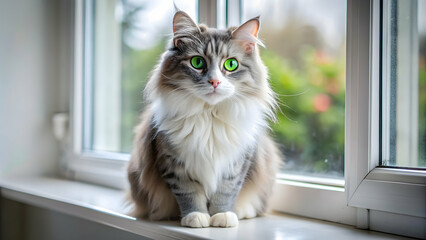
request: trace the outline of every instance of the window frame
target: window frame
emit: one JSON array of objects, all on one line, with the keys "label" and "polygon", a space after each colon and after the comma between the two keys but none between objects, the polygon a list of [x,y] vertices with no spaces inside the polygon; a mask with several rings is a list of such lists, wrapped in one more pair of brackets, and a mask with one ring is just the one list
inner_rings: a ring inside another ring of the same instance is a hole
[{"label": "window frame", "polygon": [[[380,225],[379,221],[385,221],[385,216],[397,219],[401,216],[412,216],[411,221],[421,224],[422,220],[426,224],[426,170],[422,170],[380,167],[380,126],[380,117],[381,45],[381,27],[381,9],[382,5],[380,0],[362,1],[348,0],[347,57],[346,106],[345,159],[345,174],[348,205],[361,209],[368,209],[366,221],[364,225],[368,227],[381,226],[376,229],[389,232],[394,231],[391,226]],[[418,229],[408,226],[406,227],[412,228],[411,236],[426,236]]]},{"label": "window frame", "polygon": [[74,38],[73,45],[74,53],[73,72],[73,76],[70,113],[70,121],[68,138],[65,144],[65,148],[61,163],[61,167],[60,171],[63,176],[70,179],[98,184],[110,187],[122,189],[126,187],[127,182],[126,177],[121,174],[124,170],[126,162],[129,158],[130,154],[125,154],[105,152],[83,152],[83,142],[85,137],[83,131],[84,121],[88,121],[84,117],[84,111],[91,108],[87,108],[88,102],[84,102],[84,97],[90,88],[84,78],[87,74],[86,70],[91,68],[86,66],[89,55],[87,49],[85,31],[89,31],[85,21],[86,13],[85,5],[88,4],[86,0],[76,0],[74,3],[74,29],[73,34]]}]

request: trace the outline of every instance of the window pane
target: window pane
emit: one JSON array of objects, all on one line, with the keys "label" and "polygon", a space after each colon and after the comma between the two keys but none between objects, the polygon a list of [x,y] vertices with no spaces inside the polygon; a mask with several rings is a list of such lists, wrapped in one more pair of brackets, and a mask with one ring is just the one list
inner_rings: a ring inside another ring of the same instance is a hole
[{"label": "window pane", "polygon": [[383,58],[383,84],[382,133],[382,139],[383,153],[381,166],[392,166],[418,168],[426,168],[426,0],[418,0],[402,1],[398,0],[384,1],[383,22],[383,40],[382,44]]},{"label": "window pane", "polygon": [[245,0],[243,4],[243,18],[247,19],[260,15],[262,24],[260,34],[260,38],[264,41],[266,48],[261,50],[262,58],[269,70],[271,83],[274,90],[278,95],[280,103],[279,122],[273,126],[276,139],[280,144],[285,157],[283,172],[334,178],[343,178],[344,152],[345,72],[346,1],[338,0],[293,0],[281,1],[269,0],[265,1]]},{"label": "window pane", "polygon": [[[197,20],[196,14],[197,0],[188,1],[158,0],[154,1],[142,0],[104,0],[100,1],[94,1],[85,8],[91,18],[86,26],[86,52],[92,52],[91,59],[87,59],[85,79],[86,83],[84,146],[85,150],[98,151],[131,152],[133,129],[138,122],[139,113],[143,108],[143,98],[142,91],[151,71],[159,59],[171,34],[174,9],[174,3],[180,8]],[[94,72],[88,73],[92,67]]]}]

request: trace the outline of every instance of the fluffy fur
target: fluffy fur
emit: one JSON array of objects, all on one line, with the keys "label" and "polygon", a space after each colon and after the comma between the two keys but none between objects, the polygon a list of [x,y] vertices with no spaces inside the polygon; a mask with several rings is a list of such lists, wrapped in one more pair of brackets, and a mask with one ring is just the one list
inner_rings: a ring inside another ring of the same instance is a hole
[{"label": "fluffy fur", "polygon": [[[267,203],[280,161],[279,152],[268,134],[268,119],[274,119],[275,100],[267,80],[267,71],[259,56],[257,47],[260,42],[257,38],[259,23],[258,18],[252,19],[238,28],[218,30],[196,25],[185,12],[176,12],[174,19],[174,36],[171,46],[163,55],[159,64],[154,71],[145,89],[145,95],[147,106],[135,131],[134,147],[128,169],[128,175],[131,188],[131,197],[135,207],[134,216],[157,220],[181,217],[181,224],[190,227],[205,227],[209,226],[232,227],[238,225],[238,219],[254,217],[265,212]],[[202,56],[206,61],[207,68],[199,70],[193,68],[190,62],[191,56]],[[223,69],[223,62],[230,57],[237,59],[239,63],[238,70],[230,72]],[[211,79],[215,79],[221,83],[216,87],[212,87]]]}]

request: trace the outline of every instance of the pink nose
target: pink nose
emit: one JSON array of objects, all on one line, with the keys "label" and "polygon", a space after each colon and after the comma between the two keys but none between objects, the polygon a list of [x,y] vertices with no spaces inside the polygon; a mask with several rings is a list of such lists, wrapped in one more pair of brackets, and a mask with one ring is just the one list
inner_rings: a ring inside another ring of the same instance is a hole
[{"label": "pink nose", "polygon": [[212,79],[208,81],[210,82],[208,83],[211,83],[214,88],[217,88],[220,83],[222,83],[217,79]]}]

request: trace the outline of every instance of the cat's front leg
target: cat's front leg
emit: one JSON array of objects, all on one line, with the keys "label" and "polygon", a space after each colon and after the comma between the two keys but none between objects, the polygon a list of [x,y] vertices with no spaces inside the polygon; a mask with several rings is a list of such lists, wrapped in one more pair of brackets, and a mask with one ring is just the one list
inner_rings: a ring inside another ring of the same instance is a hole
[{"label": "cat's front leg", "polygon": [[216,227],[234,227],[238,226],[238,219],[237,215],[233,212],[235,203],[236,197],[239,192],[241,188],[244,177],[243,175],[235,175],[237,176],[232,176],[225,179],[223,181],[218,188],[217,192],[212,196],[210,200],[209,211],[212,216],[210,220],[210,225]]},{"label": "cat's front leg", "polygon": [[233,172],[223,178],[217,189],[216,193],[210,198],[209,205],[209,213],[211,214],[210,225],[216,227],[234,227],[238,226],[238,218],[234,210],[236,199],[243,185],[248,171],[252,163],[250,159],[253,153],[249,152],[241,161],[237,161],[234,166]]},{"label": "cat's front leg", "polygon": [[187,178],[182,177],[178,177],[173,174],[168,174],[165,179],[168,184],[178,203],[182,217],[181,221],[181,225],[184,226],[196,228],[209,227],[210,225],[210,216],[208,212],[207,205],[207,199],[205,194],[203,190],[199,184]]},{"label": "cat's front leg", "polygon": [[207,200],[204,192],[200,192],[196,191],[197,192],[175,193],[176,198],[180,207],[182,219],[181,220],[181,225],[184,226],[196,228],[206,227],[210,227],[210,216],[207,209]]}]

